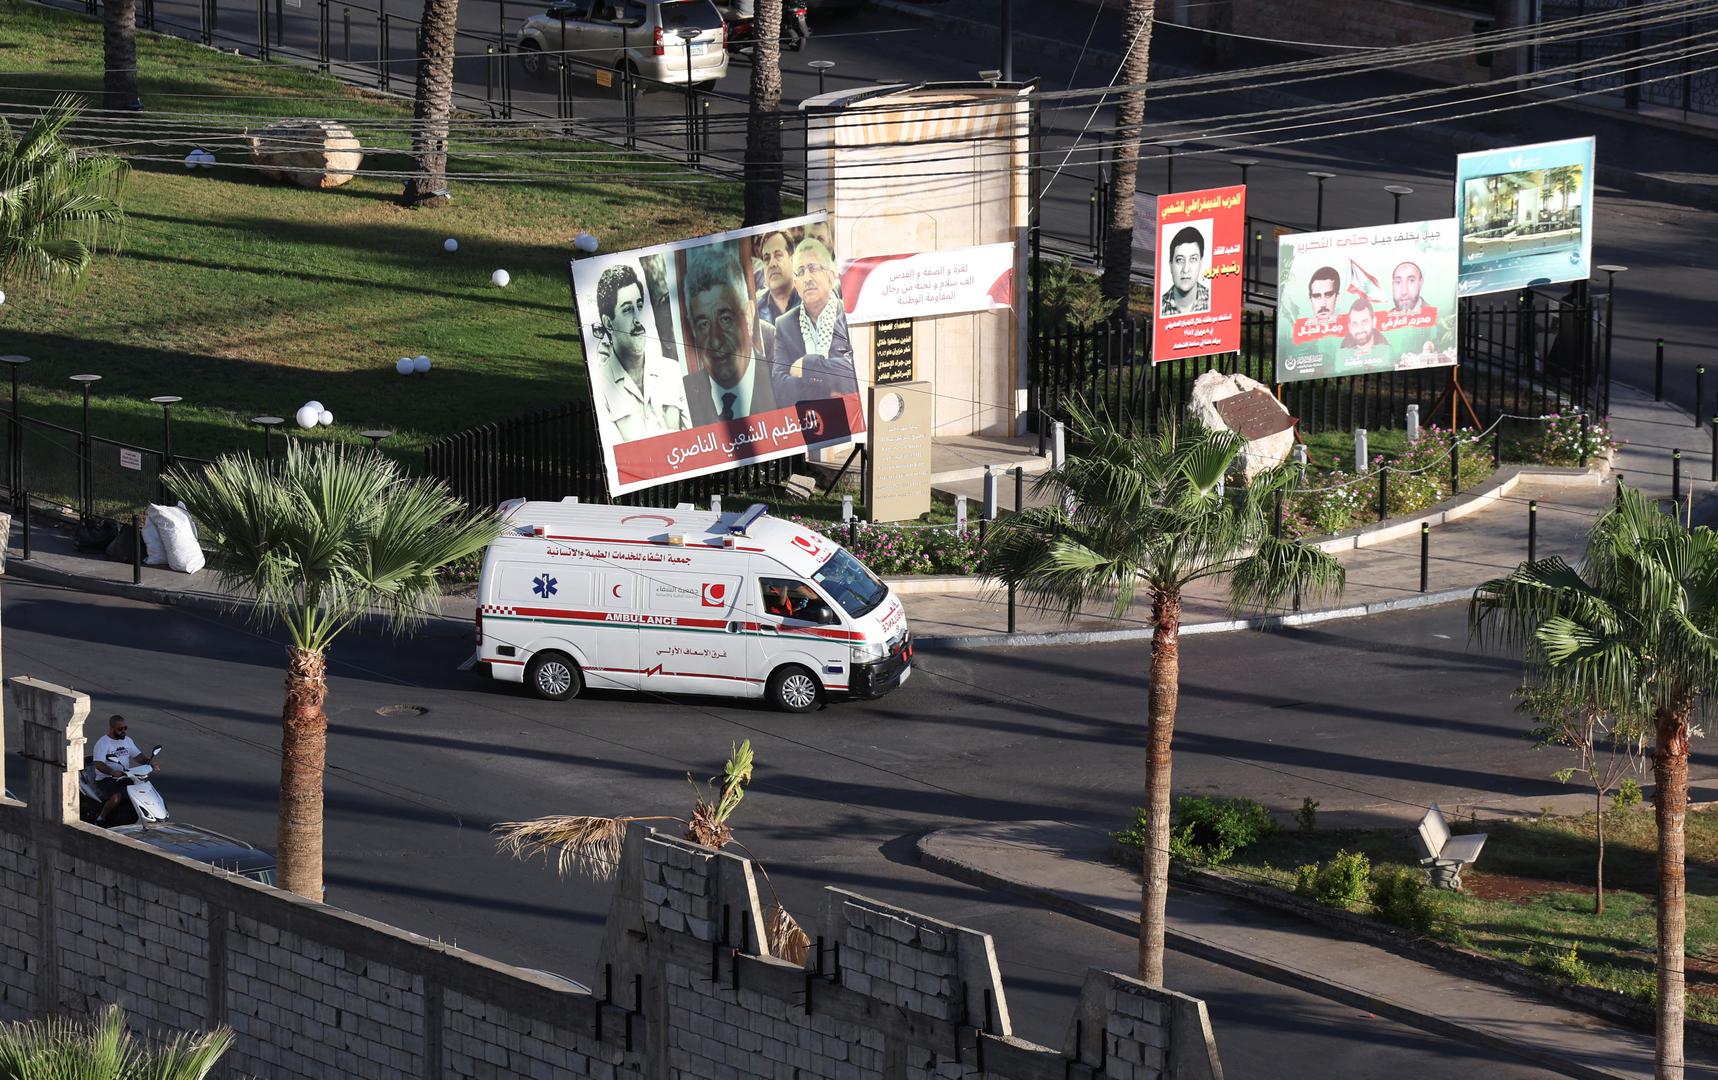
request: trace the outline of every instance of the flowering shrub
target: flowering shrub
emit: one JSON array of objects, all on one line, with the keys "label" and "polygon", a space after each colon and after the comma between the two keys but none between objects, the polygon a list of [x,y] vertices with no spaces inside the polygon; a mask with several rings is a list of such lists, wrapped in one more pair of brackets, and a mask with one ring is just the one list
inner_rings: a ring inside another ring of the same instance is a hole
[{"label": "flowering shrub", "polygon": [[849,529],[842,523],[794,518],[789,519],[842,545],[879,576],[923,574],[970,575],[976,572],[982,551],[975,522],[962,536],[952,527],[922,527],[859,524],[850,544]]},{"label": "flowering shrub", "polygon": [[1535,463],[1576,466],[1616,450],[1620,443],[1611,435],[1607,422],[1603,419],[1589,422],[1584,432],[1582,428],[1581,413],[1552,414],[1542,422],[1539,440],[1529,451]]},{"label": "flowering shrub", "polygon": [[[1433,426],[1423,429],[1420,438],[1390,462],[1386,485],[1387,517],[1410,515],[1428,508],[1450,496],[1450,445],[1461,440],[1459,467],[1461,490],[1466,491],[1482,483],[1493,472],[1490,443],[1476,442],[1472,432],[1449,432]],[[1292,492],[1285,505],[1284,535],[1299,537],[1328,534],[1377,521],[1379,470],[1386,462],[1382,454],[1373,456],[1366,472],[1357,476],[1345,470],[1341,454],[1332,457],[1329,471],[1308,471],[1305,490]]]}]

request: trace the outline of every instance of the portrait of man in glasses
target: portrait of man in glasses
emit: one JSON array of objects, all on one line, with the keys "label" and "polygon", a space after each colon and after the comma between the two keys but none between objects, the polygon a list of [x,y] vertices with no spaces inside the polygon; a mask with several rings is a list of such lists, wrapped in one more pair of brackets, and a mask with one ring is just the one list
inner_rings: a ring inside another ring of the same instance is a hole
[{"label": "portrait of man in glasses", "polygon": [[837,292],[834,260],[830,249],[819,239],[808,236],[795,246],[792,257],[792,271],[799,302],[775,319],[775,339],[771,359],[771,379],[776,400],[783,404],[831,398],[839,394],[858,394],[854,357],[844,310]]}]

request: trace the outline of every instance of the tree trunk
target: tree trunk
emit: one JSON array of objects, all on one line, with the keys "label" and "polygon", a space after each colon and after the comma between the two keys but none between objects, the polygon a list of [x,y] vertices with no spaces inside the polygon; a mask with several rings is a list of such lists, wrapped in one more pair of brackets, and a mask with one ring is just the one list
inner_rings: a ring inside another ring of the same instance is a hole
[{"label": "tree trunk", "polygon": [[1655,786],[1654,799],[1658,838],[1657,980],[1657,1033],[1654,1080],[1682,1080],[1684,1074],[1685,958],[1686,909],[1685,878],[1685,826],[1688,798],[1689,707],[1674,709],[1660,707],[1656,719],[1656,743],[1653,757]]},{"label": "tree trunk", "polygon": [[142,108],[138,90],[135,0],[103,0],[104,110],[129,110]]},{"label": "tree trunk", "polygon": [[781,189],[783,179],[783,158],[780,113],[781,97],[780,42],[784,0],[757,0],[754,22],[754,45],[746,149],[744,226],[758,225],[782,218]]},{"label": "tree trunk", "polygon": [[1104,297],[1124,301],[1117,314],[1125,317],[1131,279],[1134,199],[1137,188],[1138,163],[1155,0],[1129,0],[1125,21],[1126,58],[1120,76],[1122,85],[1131,88],[1121,93],[1117,107],[1116,149],[1112,165],[1109,206],[1105,230],[1104,266],[1101,284]]},{"label": "tree trunk", "polygon": [[417,54],[413,146],[415,173],[406,183],[400,204],[415,207],[439,205],[447,200],[447,170],[449,127],[452,107],[453,73],[459,0],[425,0],[417,42]]},{"label": "tree trunk", "polygon": [[316,901],[322,900],[323,806],[323,781],[326,759],[327,721],[323,708],[327,692],[324,654],[318,650],[290,649],[283,722],[281,780],[277,833],[278,879],[281,887]]},{"label": "tree trunk", "polygon": [[1604,911],[1603,871],[1604,857],[1604,790],[1596,786],[1596,832],[1597,848],[1595,894],[1595,915],[1602,915]]},{"label": "tree trunk", "polygon": [[1163,986],[1163,964],[1169,859],[1171,777],[1171,744],[1178,699],[1179,667],[1179,626],[1181,619],[1181,598],[1178,591],[1153,591],[1153,628],[1148,705],[1148,750],[1146,779],[1147,841],[1143,854],[1142,897],[1139,950],[1139,978],[1153,986]]}]

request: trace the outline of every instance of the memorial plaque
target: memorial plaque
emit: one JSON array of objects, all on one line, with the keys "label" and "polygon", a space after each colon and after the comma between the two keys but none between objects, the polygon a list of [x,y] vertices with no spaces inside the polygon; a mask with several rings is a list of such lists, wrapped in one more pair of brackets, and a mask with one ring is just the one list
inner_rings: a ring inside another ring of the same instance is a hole
[{"label": "memorial plaque", "polygon": [[873,326],[874,382],[880,385],[911,383],[914,375],[914,321],[910,318],[877,322]]},{"label": "memorial plaque", "polygon": [[1293,426],[1295,421],[1271,393],[1260,390],[1252,390],[1215,401],[1215,408],[1227,428],[1250,442],[1281,432]]},{"label": "memorial plaque", "polygon": [[870,520],[876,521],[899,521],[915,519],[931,509],[931,436],[934,402],[931,382],[912,382],[870,387],[871,422],[867,460]]}]

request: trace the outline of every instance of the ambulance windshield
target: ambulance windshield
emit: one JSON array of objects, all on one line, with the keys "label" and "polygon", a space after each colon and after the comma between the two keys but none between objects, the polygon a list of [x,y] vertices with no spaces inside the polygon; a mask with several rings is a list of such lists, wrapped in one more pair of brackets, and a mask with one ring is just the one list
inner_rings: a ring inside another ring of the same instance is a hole
[{"label": "ambulance windshield", "polygon": [[837,549],[813,577],[850,616],[857,618],[865,615],[877,607],[887,595],[888,588],[867,570],[862,564],[845,550]]}]

